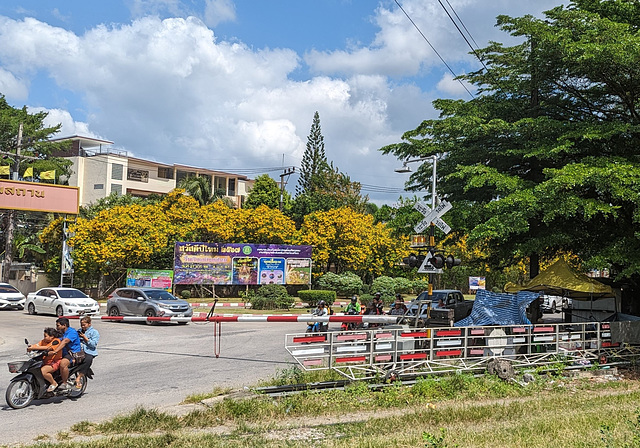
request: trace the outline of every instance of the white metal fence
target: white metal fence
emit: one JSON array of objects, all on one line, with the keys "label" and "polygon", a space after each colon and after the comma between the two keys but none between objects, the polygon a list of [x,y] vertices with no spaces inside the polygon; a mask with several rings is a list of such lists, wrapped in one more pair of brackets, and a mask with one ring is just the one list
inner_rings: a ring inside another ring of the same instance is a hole
[{"label": "white metal fence", "polygon": [[395,325],[377,329],[309,334],[287,334],[285,344],[287,350],[304,369],[334,369],[350,379],[367,379],[393,372],[400,375],[423,375],[462,371],[471,372],[485,370],[489,361],[496,358],[509,360],[516,369],[564,362],[580,367],[586,367],[597,363],[630,362],[640,354],[640,347],[612,341],[610,323],[592,322],[588,323],[469,327],[417,328]]}]

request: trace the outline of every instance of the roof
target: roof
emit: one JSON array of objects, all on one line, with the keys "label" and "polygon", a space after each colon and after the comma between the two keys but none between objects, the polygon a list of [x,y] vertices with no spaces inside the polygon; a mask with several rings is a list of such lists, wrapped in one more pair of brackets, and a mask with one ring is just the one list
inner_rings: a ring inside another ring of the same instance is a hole
[{"label": "roof", "polygon": [[594,279],[589,277],[584,274],[576,272],[561,258],[537,276],[522,286],[509,283],[505,286],[505,292],[514,293],[520,291],[528,291],[543,292],[547,294],[569,297],[573,299],[584,300],[611,297],[615,296],[611,287],[603,284]]}]

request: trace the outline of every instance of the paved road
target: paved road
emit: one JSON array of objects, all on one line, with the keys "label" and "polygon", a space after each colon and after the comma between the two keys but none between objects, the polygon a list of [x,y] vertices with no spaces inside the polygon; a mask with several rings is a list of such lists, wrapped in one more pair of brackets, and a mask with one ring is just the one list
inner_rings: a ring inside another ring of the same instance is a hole
[{"label": "paved road", "polygon": [[[6,387],[13,375],[8,372],[7,362],[24,359],[25,348],[24,337],[35,343],[41,339],[43,327],[54,326],[55,316],[31,316],[20,311],[0,311],[0,419],[2,426],[0,433],[0,444],[27,443],[43,433],[53,435],[82,420],[97,421],[105,420],[117,414],[133,410],[136,406],[161,407],[179,403],[189,394],[211,391],[216,386],[235,388],[255,384],[258,380],[270,378],[278,371],[293,365],[293,360],[284,348],[284,334],[304,332],[304,324],[272,323],[222,323],[221,355],[216,359],[213,350],[213,324],[196,323],[149,326],[143,323],[120,323],[94,320],[94,326],[100,333],[99,356],[94,362],[95,379],[89,383],[86,395],[75,401],[61,398],[39,401],[22,410],[13,410],[6,405],[4,397]],[[77,328],[80,324],[76,319],[71,325]],[[62,415],[65,420],[56,423]]]}]

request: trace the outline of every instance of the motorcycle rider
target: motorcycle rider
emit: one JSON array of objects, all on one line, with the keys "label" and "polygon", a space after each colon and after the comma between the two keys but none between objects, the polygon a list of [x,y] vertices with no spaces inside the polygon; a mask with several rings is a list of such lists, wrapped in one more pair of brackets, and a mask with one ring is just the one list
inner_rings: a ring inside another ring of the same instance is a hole
[{"label": "motorcycle rider", "polygon": [[360,314],[362,309],[361,305],[358,301],[358,297],[354,295],[351,299],[350,303],[347,306],[345,310],[345,314]]},{"label": "motorcycle rider", "polygon": [[381,315],[384,314],[384,303],[382,299],[381,294],[380,292],[376,292],[373,297],[373,301],[376,307],[377,313],[377,314]]},{"label": "motorcycle rider", "polygon": [[[320,300],[317,305],[317,307],[312,314],[314,316],[326,316],[330,314],[326,306],[326,302],[324,300]],[[319,331],[324,331],[328,328],[328,324],[324,324],[323,322],[316,322],[313,326],[313,330],[316,331],[321,330]]]},{"label": "motorcycle rider", "polygon": [[83,316],[80,322],[81,328],[78,332],[81,342],[82,348],[85,353],[85,359],[78,371],[75,385],[76,389],[82,389],[82,377],[89,371],[94,357],[98,356],[97,345],[100,338],[100,334],[91,324],[91,316]]},{"label": "motorcycle rider", "polygon": [[78,353],[82,351],[81,341],[77,331],[69,326],[69,319],[62,317],[56,320],[56,329],[62,334],[61,341],[53,351],[56,354],[62,351],[62,358],[60,362],[60,368],[61,383],[59,386],[60,390],[68,389],[67,381],[69,376],[69,368],[74,362],[73,354]]},{"label": "motorcycle rider", "polygon": [[[62,357],[62,353],[51,352],[43,358],[43,365],[41,368],[41,372],[43,377],[49,384],[46,392],[53,392],[58,386],[58,384],[53,377],[53,372],[58,370]],[[47,351],[55,346],[60,344],[59,333],[55,328],[48,327],[44,329],[44,337],[40,342],[28,346],[26,351]]]}]

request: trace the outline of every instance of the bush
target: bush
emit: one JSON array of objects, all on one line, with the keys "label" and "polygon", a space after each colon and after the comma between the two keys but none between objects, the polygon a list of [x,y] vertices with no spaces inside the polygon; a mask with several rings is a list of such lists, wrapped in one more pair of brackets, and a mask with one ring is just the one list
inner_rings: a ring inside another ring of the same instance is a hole
[{"label": "bush", "polygon": [[395,282],[393,278],[386,276],[382,276],[377,278],[373,281],[371,290],[374,294],[380,292],[383,300],[386,305],[390,304],[394,301],[395,297]]},{"label": "bush", "polygon": [[413,292],[413,285],[411,281],[403,277],[396,277],[392,280],[394,280],[395,286],[394,284],[395,293],[408,294]]},{"label": "bush", "polygon": [[293,306],[294,300],[291,296],[288,295],[286,288],[283,285],[270,284],[266,285],[262,285],[256,292],[251,291],[245,296],[250,301],[253,309],[263,310],[288,309]]},{"label": "bush", "polygon": [[424,279],[414,279],[412,282],[412,292],[417,295],[418,295],[424,291],[428,290],[428,284],[429,284],[428,280]]},{"label": "bush", "polygon": [[182,291],[181,291],[180,295],[182,298],[183,299],[187,300],[191,298],[191,291],[187,289],[186,289]]},{"label": "bush", "polygon": [[328,305],[332,305],[335,301],[336,297],[336,292],[328,290],[302,290],[298,292],[298,296],[301,301],[306,303],[310,306],[314,306],[315,307],[320,300],[324,300]]},{"label": "bush", "polygon": [[363,287],[363,283],[362,279],[352,272],[348,272],[341,274],[336,274],[329,272],[320,277],[317,282],[318,287],[325,290],[335,291],[338,296],[346,297],[359,294]]}]

